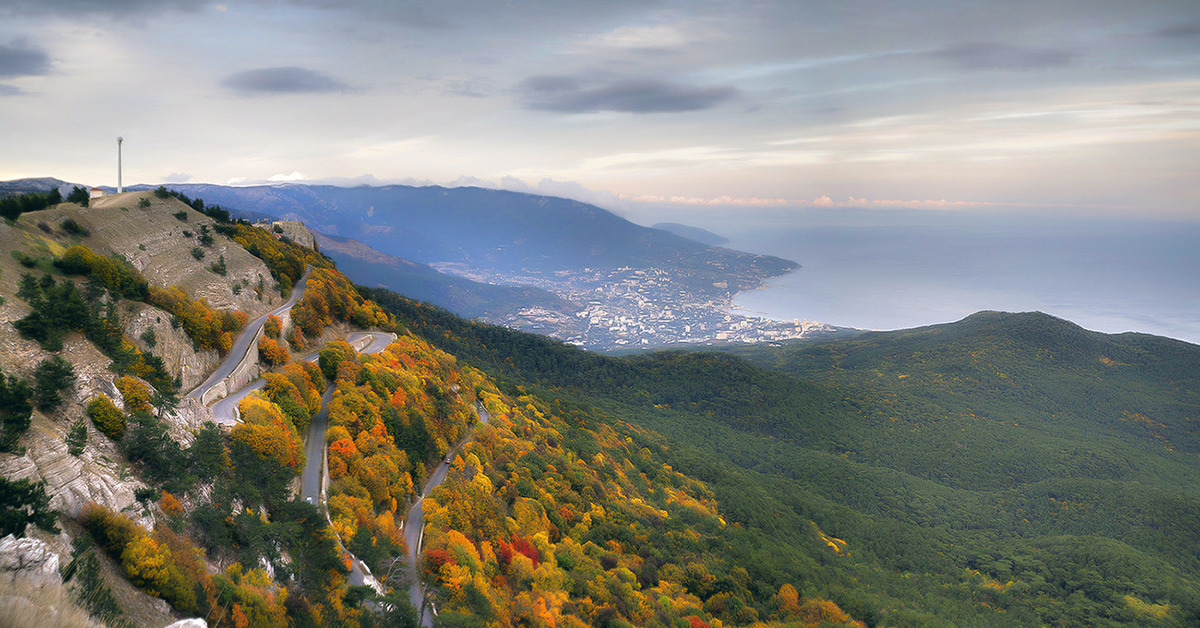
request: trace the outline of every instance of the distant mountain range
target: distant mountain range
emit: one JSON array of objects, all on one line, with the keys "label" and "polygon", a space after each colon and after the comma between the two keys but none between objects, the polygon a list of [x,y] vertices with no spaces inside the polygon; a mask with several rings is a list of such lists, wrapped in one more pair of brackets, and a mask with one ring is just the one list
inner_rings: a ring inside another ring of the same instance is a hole
[{"label": "distant mountain range", "polygon": [[678,223],[668,222],[653,224],[651,228],[667,231],[681,237],[695,241],[710,246],[722,246],[729,243],[729,239],[725,237],[704,229]]},{"label": "distant mountain range", "polygon": [[71,188],[80,184],[74,184],[50,177],[42,177],[38,178],[30,178],[5,181],[0,181],[0,198],[22,194],[47,192],[57,188],[65,196],[70,192]]},{"label": "distant mountain range", "polygon": [[335,261],[341,270],[360,284],[375,287],[387,287],[411,298],[439,305],[467,318],[481,317],[495,321],[507,320],[523,308],[539,307],[558,312],[572,312],[578,307],[551,293],[534,287],[493,285],[439,272],[429,266],[380,252],[356,240],[315,233],[316,241],[321,251]]},{"label": "distant mountain range", "polygon": [[703,276],[704,280],[721,281],[729,275],[741,277],[730,290],[748,289],[763,278],[780,275],[798,267],[793,261],[713,247],[663,230],[639,226],[604,209],[568,199],[470,187],[459,188],[392,186],[348,188],[297,184],[239,187],[200,184],[173,184],[170,188],[232,210],[250,210],[304,222],[318,232],[357,239],[384,253],[423,263],[451,262],[501,272],[542,273],[590,268],[670,268]]}]

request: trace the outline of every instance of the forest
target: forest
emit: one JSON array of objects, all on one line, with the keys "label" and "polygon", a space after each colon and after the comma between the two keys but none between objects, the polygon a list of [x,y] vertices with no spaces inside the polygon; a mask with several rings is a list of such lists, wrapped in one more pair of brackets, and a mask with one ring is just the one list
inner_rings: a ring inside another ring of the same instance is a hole
[{"label": "forest", "polygon": [[[1103,336],[1042,315],[985,315],[933,330],[741,350],[751,361],[724,354],[679,351],[620,359],[588,353],[553,340],[457,318],[441,310],[375,290],[364,290],[412,330],[505,383],[539,396],[569,400],[608,420],[623,420],[663,435],[667,462],[678,471],[708,483],[725,518],[736,526],[725,538],[756,580],[779,586],[788,578],[806,595],[824,596],[870,625],[1191,625],[1200,617],[1200,499],[1195,437],[1197,347],[1147,336]],[[823,553],[805,531],[815,529],[847,543],[848,555]]]}]

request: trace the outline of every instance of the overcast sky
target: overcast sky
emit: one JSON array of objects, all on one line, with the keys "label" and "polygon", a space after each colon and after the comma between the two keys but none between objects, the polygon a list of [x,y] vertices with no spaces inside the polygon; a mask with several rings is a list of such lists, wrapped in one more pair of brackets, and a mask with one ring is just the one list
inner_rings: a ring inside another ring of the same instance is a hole
[{"label": "overcast sky", "polygon": [[125,136],[125,182],[243,182],[270,179],[449,183],[475,180],[620,204],[671,203],[681,206],[782,204],[943,207],[1079,207],[1089,212],[1200,218],[1200,1],[1127,0],[965,2],[957,0],[897,2],[891,0],[687,2],[445,0],[415,3],[381,0],[2,0],[0,15],[0,179],[45,175],[95,185],[115,185],[116,136]]}]

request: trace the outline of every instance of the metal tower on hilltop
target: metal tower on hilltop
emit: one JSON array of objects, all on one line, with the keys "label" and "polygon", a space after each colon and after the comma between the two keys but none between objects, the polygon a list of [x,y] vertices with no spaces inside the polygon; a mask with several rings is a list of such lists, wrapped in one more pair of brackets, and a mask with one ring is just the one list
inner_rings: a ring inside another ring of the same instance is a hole
[{"label": "metal tower on hilltop", "polygon": [[117,139],[118,147],[118,176],[117,193],[123,193],[122,174],[122,149],[123,137],[119,136]]}]

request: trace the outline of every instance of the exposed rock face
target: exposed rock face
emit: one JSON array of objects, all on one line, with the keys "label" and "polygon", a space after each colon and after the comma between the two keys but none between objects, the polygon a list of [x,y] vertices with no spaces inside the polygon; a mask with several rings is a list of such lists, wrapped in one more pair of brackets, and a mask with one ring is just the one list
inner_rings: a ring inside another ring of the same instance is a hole
[{"label": "exposed rock face", "polygon": [[80,457],[70,455],[56,424],[52,424],[35,416],[35,422],[23,440],[26,450],[23,456],[0,455],[0,475],[12,479],[28,478],[45,482],[51,506],[63,512],[65,516],[76,517],[87,503],[93,501],[119,512],[135,504],[134,491],[144,485],[126,473],[116,461],[120,459],[114,444],[90,425],[87,445]]},{"label": "exposed rock face", "polygon": [[208,628],[207,622],[203,619],[197,618],[191,618],[178,621],[167,626],[164,628]]},{"label": "exposed rock face", "polygon": [[[180,374],[182,383],[181,390],[186,391],[197,386],[222,360],[216,350],[196,350],[192,341],[181,328],[172,327],[170,314],[162,310],[142,303],[125,302],[121,320],[126,321],[125,330],[126,335],[137,343],[142,351],[150,352],[162,358],[169,372]],[[148,346],[141,336],[148,330],[153,331],[156,342],[153,347]]]},{"label": "exposed rock face", "polygon": [[12,534],[0,539],[0,572],[20,572],[25,578],[47,581],[58,581],[59,556],[46,542],[35,538],[17,538]]},{"label": "exposed rock face", "polygon": [[281,221],[274,221],[268,228],[272,230],[276,227],[279,227],[281,234],[299,245],[309,248],[314,248],[315,239],[313,234],[302,222],[293,220],[285,220]]}]

